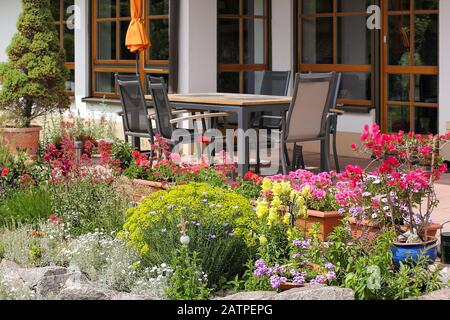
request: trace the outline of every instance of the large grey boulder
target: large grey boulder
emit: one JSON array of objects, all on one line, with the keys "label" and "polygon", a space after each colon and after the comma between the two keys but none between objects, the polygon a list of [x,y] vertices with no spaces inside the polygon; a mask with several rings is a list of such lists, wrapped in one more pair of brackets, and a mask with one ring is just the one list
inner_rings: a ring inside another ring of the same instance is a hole
[{"label": "large grey boulder", "polygon": [[214,299],[217,300],[272,300],[277,294],[276,292],[272,291],[257,291],[253,292],[242,292],[224,297],[216,298]]},{"label": "large grey boulder", "polygon": [[146,300],[145,297],[117,291],[112,290],[96,285],[93,283],[84,283],[82,284],[74,284],[67,286],[56,296],[56,300]]},{"label": "large grey boulder", "polygon": [[443,290],[436,291],[426,295],[417,298],[417,300],[449,300],[450,302],[450,289],[441,289]]},{"label": "large grey boulder", "polygon": [[344,288],[334,287],[322,285],[315,285],[301,288],[297,288],[286,291],[279,294],[275,296],[274,300],[355,300],[355,296],[354,292],[350,289]]}]

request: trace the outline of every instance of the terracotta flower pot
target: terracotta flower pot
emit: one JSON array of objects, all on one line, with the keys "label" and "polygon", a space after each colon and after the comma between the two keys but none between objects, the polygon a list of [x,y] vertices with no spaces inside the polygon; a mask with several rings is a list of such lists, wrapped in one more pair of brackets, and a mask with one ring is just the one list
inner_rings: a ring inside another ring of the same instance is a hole
[{"label": "terracotta flower pot", "polygon": [[146,198],[148,196],[154,192],[162,190],[166,190],[170,189],[171,185],[169,183],[165,182],[157,182],[138,179],[133,179],[133,182],[135,193],[132,195],[135,202],[140,202]]},{"label": "terracotta flower pot", "polygon": [[[342,215],[337,212],[325,212],[313,210],[308,210],[308,217],[306,220],[306,228],[310,229],[314,223],[319,223],[320,227],[319,233],[321,240],[325,241],[330,233],[340,224],[342,219]],[[297,225],[301,228],[305,228],[305,219],[299,218],[297,221]]]},{"label": "terracotta flower pot", "polygon": [[309,284],[308,283],[302,284],[295,284],[291,282],[283,282],[280,286],[279,290],[282,291],[287,291],[292,289],[301,288],[309,286]]},{"label": "terracotta flower pot", "polygon": [[35,157],[38,151],[39,143],[40,132],[43,128],[36,126],[35,127],[25,128],[0,128],[0,141],[7,146],[12,153],[16,153],[20,151],[26,151],[30,156]]},{"label": "terracotta flower pot", "polygon": [[380,227],[373,223],[365,220],[361,221],[359,221],[356,219],[352,217],[346,217],[348,218],[344,218],[349,222],[350,222],[351,230],[353,237],[358,238],[360,238],[363,234],[364,233],[367,237],[372,238],[373,238],[379,233],[380,229]]}]

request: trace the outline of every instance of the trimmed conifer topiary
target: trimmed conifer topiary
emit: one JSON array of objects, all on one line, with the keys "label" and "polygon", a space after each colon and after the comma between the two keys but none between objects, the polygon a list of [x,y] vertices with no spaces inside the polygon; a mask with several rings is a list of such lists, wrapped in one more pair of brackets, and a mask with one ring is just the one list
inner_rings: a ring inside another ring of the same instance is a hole
[{"label": "trimmed conifer topiary", "polygon": [[62,110],[68,108],[70,101],[65,89],[65,84],[69,74],[65,66],[65,54],[60,44],[51,11],[50,0],[22,0],[22,12],[17,23],[17,32],[14,36],[7,50],[9,61],[0,65],[0,82],[2,86],[0,93],[0,113],[8,113],[14,117],[8,117],[7,126],[12,127],[30,127],[32,120],[36,118],[57,110]]}]

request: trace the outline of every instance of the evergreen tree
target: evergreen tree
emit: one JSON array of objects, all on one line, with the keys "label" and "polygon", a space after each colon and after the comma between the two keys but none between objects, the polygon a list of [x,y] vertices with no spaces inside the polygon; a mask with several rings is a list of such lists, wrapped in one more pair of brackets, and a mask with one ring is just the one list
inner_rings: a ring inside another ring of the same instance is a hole
[{"label": "evergreen tree", "polygon": [[32,120],[53,111],[66,109],[71,103],[65,89],[65,84],[69,74],[64,64],[65,60],[65,54],[60,44],[51,11],[50,0],[22,0],[22,9],[17,26],[17,32],[14,36],[7,50],[9,62],[0,64],[0,82],[2,86],[0,93],[0,112],[5,111],[14,115],[14,127],[29,127]]}]

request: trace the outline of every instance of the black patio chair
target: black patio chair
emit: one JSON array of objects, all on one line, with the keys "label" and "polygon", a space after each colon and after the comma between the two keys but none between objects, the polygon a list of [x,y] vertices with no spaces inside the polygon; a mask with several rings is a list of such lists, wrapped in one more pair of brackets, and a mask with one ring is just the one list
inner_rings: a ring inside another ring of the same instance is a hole
[{"label": "black patio chair", "polygon": [[[198,138],[202,137],[203,134],[206,129],[203,120],[228,117],[230,113],[207,113],[196,115],[177,117],[175,117],[169,100],[165,83],[163,78],[153,77],[149,77],[149,86],[155,108],[155,114],[147,116],[150,119],[156,119],[157,131],[169,144],[172,150],[179,142],[188,140],[189,143],[198,143]],[[193,121],[194,125],[194,129],[186,129],[188,134],[178,135],[174,134],[178,124],[188,121]],[[198,131],[197,121],[201,121],[203,133]]]},{"label": "black patio chair", "polygon": [[335,115],[329,111],[335,107],[342,74],[334,72],[329,73],[317,74],[297,74],[295,79],[294,92],[292,100],[287,116],[262,116],[263,119],[280,120],[281,140],[280,153],[283,173],[288,174],[289,157],[287,147],[287,143],[294,143],[294,151],[298,151],[297,144],[302,142],[317,141],[321,141],[321,171],[330,171],[330,136],[333,132],[332,129]]}]

